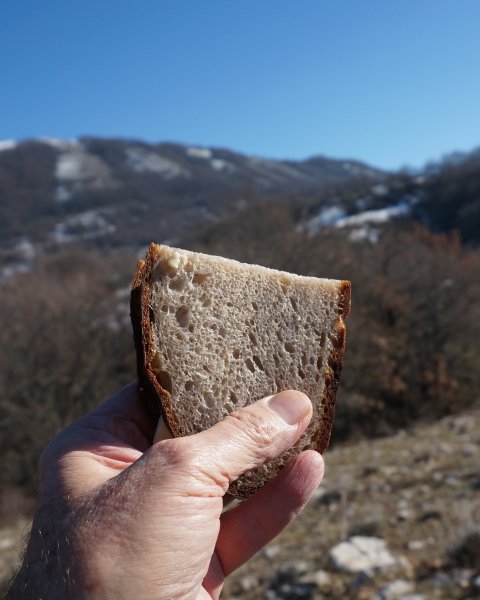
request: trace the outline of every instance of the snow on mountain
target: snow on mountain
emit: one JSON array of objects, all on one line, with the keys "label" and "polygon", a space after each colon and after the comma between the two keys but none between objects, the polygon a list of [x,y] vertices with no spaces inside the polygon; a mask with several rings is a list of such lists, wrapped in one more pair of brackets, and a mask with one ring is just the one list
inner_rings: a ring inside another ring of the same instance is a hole
[{"label": "snow on mountain", "polygon": [[51,234],[51,239],[58,244],[63,244],[73,242],[80,240],[89,240],[113,233],[116,229],[114,225],[108,222],[104,216],[94,210],[90,210],[67,217],[64,221],[56,224]]},{"label": "snow on mountain", "polygon": [[144,148],[137,146],[126,149],[127,162],[133,170],[139,173],[146,172],[151,172],[160,174],[166,181],[179,177],[190,177],[191,175],[189,171],[176,162]]},{"label": "snow on mountain", "polygon": [[189,157],[208,160],[208,159],[212,158],[212,152],[211,150],[207,148],[195,147],[187,147],[186,152]]},{"label": "snow on mountain", "polygon": [[334,224],[336,228],[351,227],[357,227],[369,224],[383,224],[395,217],[409,214],[410,210],[410,205],[406,203],[402,203],[397,205],[375,210],[367,210],[354,215],[347,216],[337,219]]},{"label": "snow on mountain", "polygon": [[67,149],[72,146],[79,145],[78,140],[74,139],[70,139],[70,140],[51,137],[40,137],[35,140],[41,143],[43,143],[51,147],[56,149],[63,150]]},{"label": "snow on mountain", "polygon": [[17,147],[18,143],[14,140],[0,140],[0,152],[2,151],[6,151],[11,150]]},{"label": "snow on mountain", "polygon": [[305,225],[306,229],[310,231],[315,231],[322,227],[329,226],[334,224],[340,219],[346,216],[346,211],[338,206],[330,206],[324,208],[315,216],[308,221]]},{"label": "snow on mountain", "polygon": [[56,190],[56,201],[63,202],[69,200],[73,194],[79,191],[87,189],[108,189],[116,186],[116,183],[110,172],[109,168],[102,159],[86,151],[82,144],[75,142],[66,142],[62,147],[61,151],[57,157],[55,169],[55,176],[58,182]]},{"label": "snow on mountain", "polygon": [[[359,212],[348,215],[342,205],[336,205],[324,207],[314,216],[300,227],[311,234],[325,227],[334,227],[338,229],[348,229],[350,238],[354,240],[367,239],[374,242],[378,239],[380,227],[393,219],[411,214],[412,207],[418,202],[418,197],[411,195],[406,195],[397,203],[378,209],[371,209],[361,210],[360,208],[367,204],[368,198],[358,198],[354,204],[359,208]],[[377,196],[387,194],[388,188],[377,190]]]},{"label": "snow on mountain", "polygon": [[223,171],[232,172],[235,170],[235,166],[231,163],[223,159],[217,158],[213,158],[209,161],[213,169],[217,171]]}]

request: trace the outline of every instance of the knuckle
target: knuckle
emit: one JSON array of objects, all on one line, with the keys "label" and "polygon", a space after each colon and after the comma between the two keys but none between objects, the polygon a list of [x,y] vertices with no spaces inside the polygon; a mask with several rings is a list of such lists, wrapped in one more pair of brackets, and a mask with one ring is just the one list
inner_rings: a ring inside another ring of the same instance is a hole
[{"label": "knuckle", "polygon": [[187,438],[175,438],[159,442],[156,446],[156,452],[161,455],[163,461],[176,468],[183,469],[187,469],[195,463],[195,454],[192,447]]},{"label": "knuckle", "polygon": [[247,437],[258,449],[263,451],[269,448],[272,444],[274,437],[274,431],[269,421],[256,411],[252,410],[245,410],[232,413],[227,418],[231,419],[235,427],[239,429],[243,435]]}]

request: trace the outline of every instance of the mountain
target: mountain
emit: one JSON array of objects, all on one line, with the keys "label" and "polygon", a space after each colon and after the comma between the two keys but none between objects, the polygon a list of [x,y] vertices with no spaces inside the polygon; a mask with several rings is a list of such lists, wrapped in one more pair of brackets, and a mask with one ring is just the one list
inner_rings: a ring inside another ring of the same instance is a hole
[{"label": "mountain", "polygon": [[480,151],[449,154],[442,162],[428,165],[421,171],[388,173],[354,160],[335,160],[318,156],[301,161],[275,160],[245,155],[221,148],[194,147],[171,143],[151,144],[136,140],[85,137],[78,140],[41,139],[18,142],[8,140],[0,141],[0,268],[3,275],[27,268],[34,256],[76,243],[103,248],[128,248],[137,252],[152,240],[181,244],[184,239],[195,245],[199,236],[229,237],[229,225],[240,231],[237,219],[262,219],[265,236],[275,225],[271,208],[281,204],[287,207],[293,225],[309,236],[327,229],[341,230],[352,239],[375,242],[386,224],[418,221],[436,233],[458,230],[464,243],[476,245],[480,242]]},{"label": "mountain", "polygon": [[29,238],[33,243],[63,244],[78,238],[102,240],[111,244],[141,244],[151,239],[171,238],[203,221],[218,218],[235,209],[239,202],[254,197],[264,197],[282,193],[304,193],[362,178],[375,181],[383,175],[380,171],[356,161],[341,161],[318,157],[303,161],[280,161],[239,154],[225,149],[190,147],[172,143],[150,144],[141,141],[100,139],[91,137],[74,140],[43,139],[17,143],[13,141],[0,141],[0,233],[3,245],[20,236]]}]

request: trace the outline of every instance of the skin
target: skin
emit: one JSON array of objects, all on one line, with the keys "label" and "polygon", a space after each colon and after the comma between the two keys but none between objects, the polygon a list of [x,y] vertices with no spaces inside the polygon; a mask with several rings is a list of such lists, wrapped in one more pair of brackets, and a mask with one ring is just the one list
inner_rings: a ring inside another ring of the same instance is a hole
[{"label": "skin", "polygon": [[38,506],[24,560],[9,592],[10,600],[38,598],[118,600],[136,598],[144,600],[205,600],[218,598],[226,577],[262,548],[298,515],[322,479],[324,462],[318,452],[305,451],[254,496],[222,514],[228,485],[244,472],[280,455],[299,438],[311,418],[312,408],[309,399],[300,392],[288,391],[261,400],[232,414],[213,427],[197,435],[152,443],[154,427],[138,396],[137,385],[133,382],[59,434],[45,450],[40,461],[40,488]]}]

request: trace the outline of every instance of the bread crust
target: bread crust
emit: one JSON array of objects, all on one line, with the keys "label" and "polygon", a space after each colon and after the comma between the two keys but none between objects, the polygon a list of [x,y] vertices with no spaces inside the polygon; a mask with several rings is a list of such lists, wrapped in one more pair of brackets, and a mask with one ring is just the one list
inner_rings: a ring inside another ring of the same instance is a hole
[{"label": "bread crust", "polygon": [[320,429],[316,438],[314,449],[323,454],[328,446],[330,440],[335,414],[336,396],[339,384],[343,366],[343,361],[346,345],[346,328],[344,322],[349,313],[351,305],[351,282],[343,279],[340,284],[338,297],[339,317],[339,321],[337,324],[337,336],[328,360],[330,371],[325,380],[325,389],[322,401],[324,407],[325,407],[322,420],[328,425]]},{"label": "bread crust", "polygon": [[[152,365],[155,352],[151,310],[152,289],[149,278],[158,256],[156,244],[151,244],[144,261],[139,261],[132,283],[131,300],[130,306],[134,340],[137,357],[137,367],[140,395],[154,419],[163,418],[173,437],[181,436],[182,432],[173,410],[171,395],[160,383]],[[343,321],[349,314],[351,298],[351,283],[345,280],[340,282],[338,294],[338,312],[337,335],[328,359],[329,368],[325,380],[325,387],[322,403],[324,410],[322,416],[322,425],[317,434],[311,448],[321,453],[328,447],[335,414],[335,400],[342,370],[346,339],[346,329]],[[264,481],[257,483],[245,482],[242,476],[230,485],[228,493],[241,500],[246,498],[263,486]]]},{"label": "bread crust", "polygon": [[137,370],[140,396],[155,419],[163,418],[174,438],[182,435],[173,413],[170,392],[161,386],[152,368],[152,362],[155,352],[153,341],[152,319],[150,317],[152,291],[148,276],[154,264],[156,255],[156,244],[151,244],[147,253],[145,261],[139,261],[133,280],[132,285],[130,308],[134,339],[137,357]]}]

